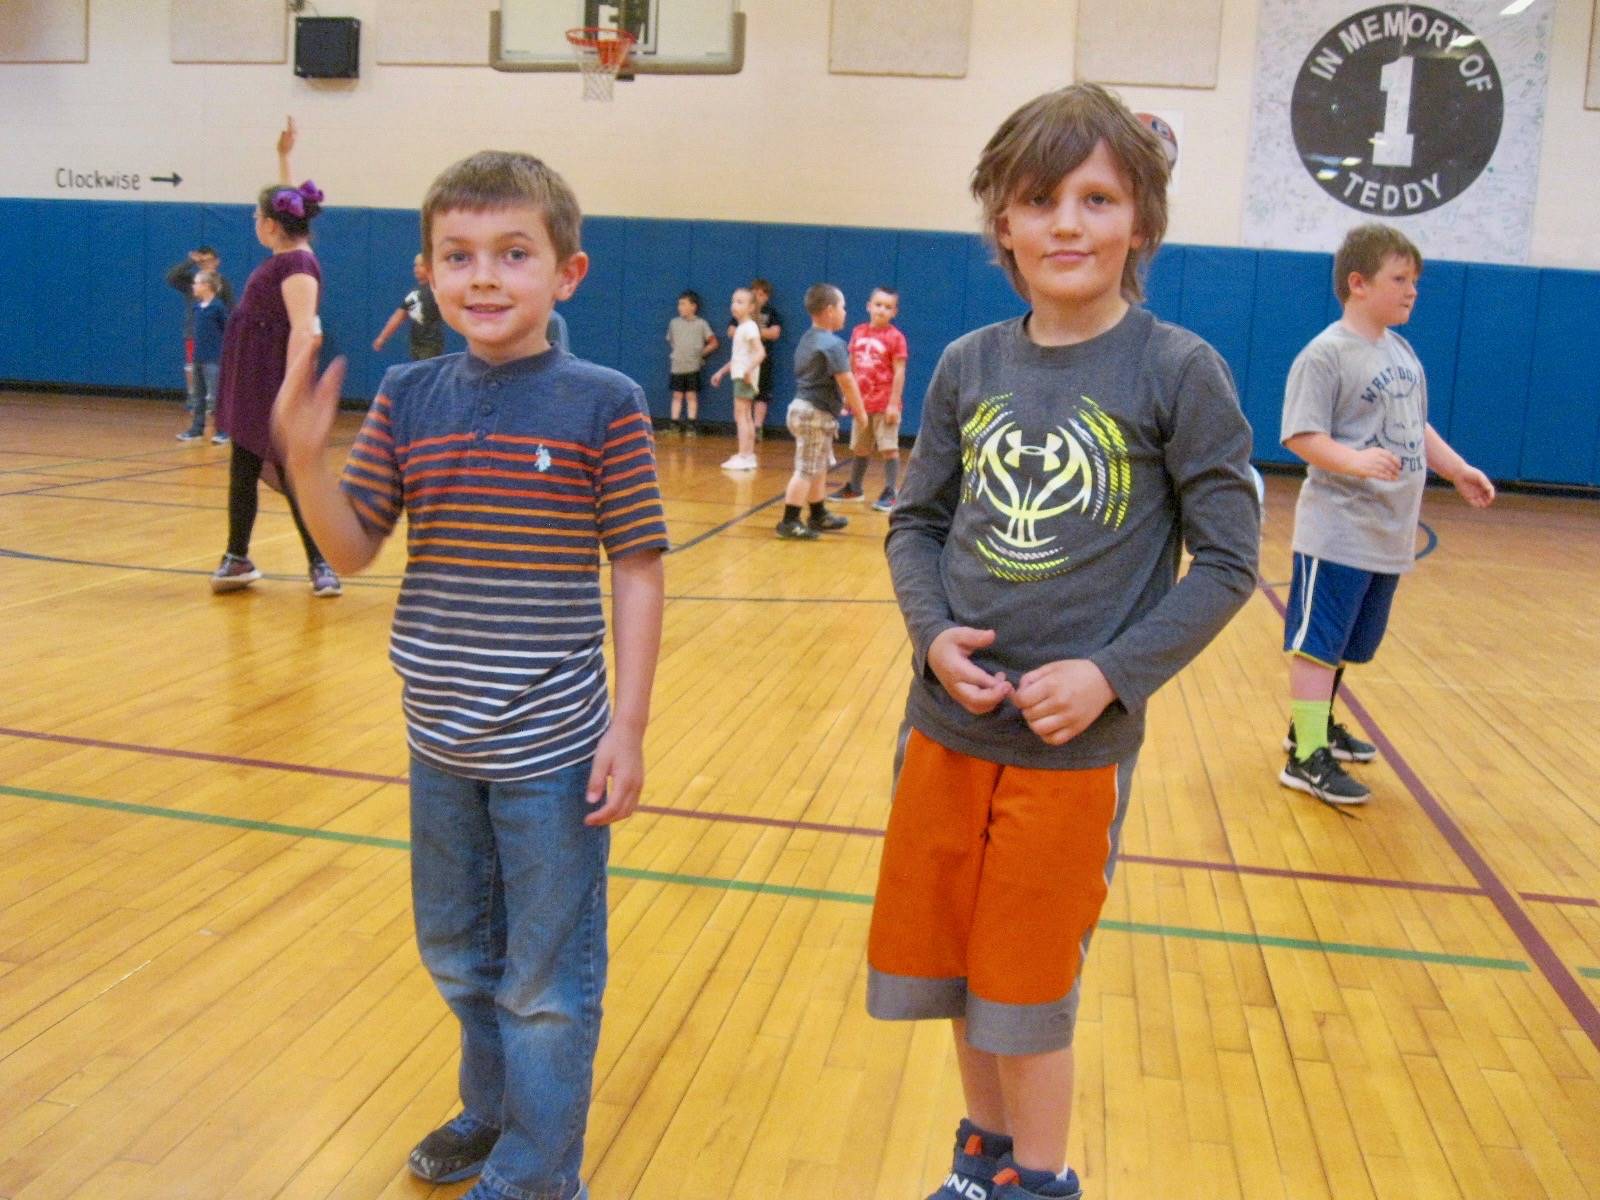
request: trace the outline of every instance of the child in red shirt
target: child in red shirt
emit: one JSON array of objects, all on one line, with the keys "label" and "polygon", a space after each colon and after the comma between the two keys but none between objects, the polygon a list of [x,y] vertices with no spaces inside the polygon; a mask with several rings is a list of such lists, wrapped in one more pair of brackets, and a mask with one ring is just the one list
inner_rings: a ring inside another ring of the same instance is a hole
[{"label": "child in red shirt", "polygon": [[861,393],[868,420],[856,423],[851,433],[851,449],[855,456],[850,481],[828,497],[836,501],[861,500],[868,463],[874,454],[884,460],[885,486],[872,508],[887,513],[894,503],[898,470],[900,421],[908,350],[905,337],[892,323],[898,308],[898,292],[879,286],[872,293],[867,305],[870,321],[854,327],[849,342],[851,367]]}]

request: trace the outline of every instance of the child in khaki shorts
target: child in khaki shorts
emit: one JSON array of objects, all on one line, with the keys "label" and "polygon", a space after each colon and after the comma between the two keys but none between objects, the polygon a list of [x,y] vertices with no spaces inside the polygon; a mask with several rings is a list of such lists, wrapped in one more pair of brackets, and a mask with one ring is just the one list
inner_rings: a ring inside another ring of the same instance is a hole
[{"label": "child in khaki shorts", "polygon": [[[952,1170],[931,1200],[1077,1198],[1082,1186],[1064,1162],[1074,1080],[1072,1043],[1084,957],[1107,893],[1150,695],[1207,645],[1255,586],[1259,507],[1248,464],[1250,437],[1226,364],[1196,335],[1157,320],[1140,306],[1140,270],[1165,233],[1167,164],[1160,145],[1119,100],[1087,83],[1036,98],[1007,119],[985,148],[972,184],[1001,265],[1031,307],[1028,315],[969,333],[944,351],[928,391],[917,441],[891,517],[886,554],[913,648],[913,675],[870,936],[868,1007],[880,1019],[951,1019],[967,1114],[958,1128]],[[1179,581],[1179,552],[1186,543],[1194,562]]]}]

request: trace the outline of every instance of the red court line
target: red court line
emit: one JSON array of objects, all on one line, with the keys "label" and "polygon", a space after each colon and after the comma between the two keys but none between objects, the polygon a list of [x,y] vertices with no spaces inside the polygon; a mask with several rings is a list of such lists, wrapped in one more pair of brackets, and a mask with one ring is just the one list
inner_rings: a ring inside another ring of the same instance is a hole
[{"label": "red court line", "polygon": [[[407,777],[131,743],[127,743],[0,726],[0,736],[157,756],[392,785],[407,785]],[[1483,888],[1466,885],[1393,879],[1204,860],[1135,854],[1118,854],[1119,861],[1236,874],[1470,896],[1487,895]],[[882,828],[640,804],[637,812],[676,818],[878,838],[885,836]],[[1525,900],[1561,905],[1600,908],[1600,899],[1539,893],[1523,893]]]},{"label": "red court line", "polygon": [[[1596,1048],[1600,1050],[1600,1012],[1580,981],[1573,975],[1516,900],[1511,891],[1469,839],[1455,819],[1426,786],[1347,685],[1340,690],[1347,705],[1390,766],[1502,916],[1536,967],[1549,983]],[[1282,618],[1286,615],[1286,606],[1273,588],[1263,587],[1263,592]]]}]

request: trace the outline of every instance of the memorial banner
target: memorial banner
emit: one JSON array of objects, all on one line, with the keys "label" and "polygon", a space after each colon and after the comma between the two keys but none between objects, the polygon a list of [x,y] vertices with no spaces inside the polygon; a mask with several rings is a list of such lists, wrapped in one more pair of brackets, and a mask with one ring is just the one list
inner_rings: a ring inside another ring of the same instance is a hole
[{"label": "memorial banner", "polygon": [[1246,245],[1331,252],[1349,227],[1365,219],[1395,223],[1417,242],[1425,256],[1514,263],[1527,259],[1536,192],[1553,4],[1500,0],[1437,0],[1431,5],[1389,4],[1360,8],[1345,0],[1262,0],[1249,174],[1242,238]]}]

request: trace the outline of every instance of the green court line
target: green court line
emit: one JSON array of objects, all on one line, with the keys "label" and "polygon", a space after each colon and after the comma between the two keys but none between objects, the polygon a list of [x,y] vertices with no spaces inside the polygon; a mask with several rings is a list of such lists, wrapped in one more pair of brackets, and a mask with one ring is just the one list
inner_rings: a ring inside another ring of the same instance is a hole
[{"label": "green court line", "polygon": [[1600,980],[1600,968],[1578,968],[1578,973],[1585,977]]},{"label": "green court line", "polygon": [[410,843],[404,840],[341,832],[331,830],[238,818],[215,814],[114,801],[20,788],[0,785],[0,794],[96,809],[206,824],[320,840],[371,846],[386,849],[409,850]]},{"label": "green court line", "polygon": [[[1358,956],[1496,970],[1528,972],[1529,964],[1516,960],[1234,932],[1180,926],[1103,919],[1098,928],[1123,933]],[[295,837],[397,850],[410,850],[409,841],[325,829],[254,820],[0,785],[0,794],[107,811],[185,821]],[[641,869],[612,865],[608,874],[621,879],[868,906],[874,901],[872,895]],[[1600,980],[1600,968],[1577,968],[1581,975]]]}]

